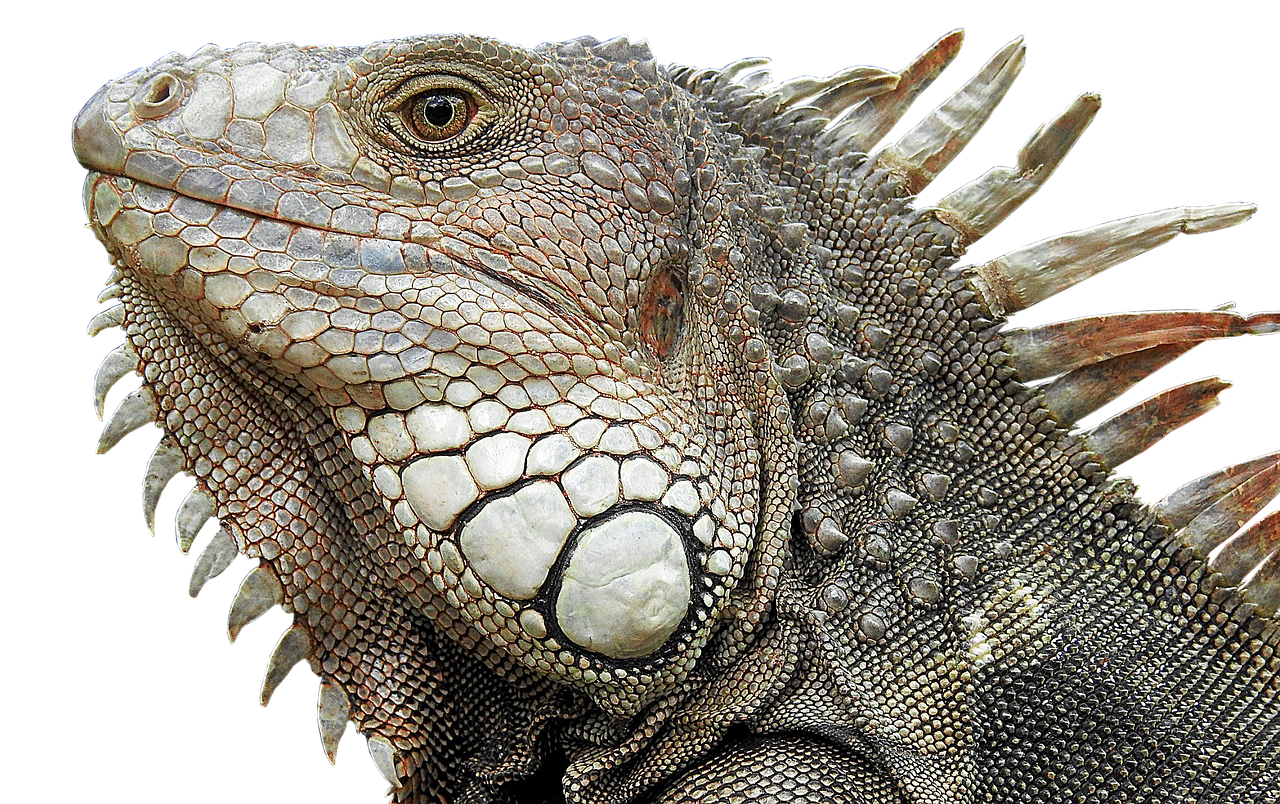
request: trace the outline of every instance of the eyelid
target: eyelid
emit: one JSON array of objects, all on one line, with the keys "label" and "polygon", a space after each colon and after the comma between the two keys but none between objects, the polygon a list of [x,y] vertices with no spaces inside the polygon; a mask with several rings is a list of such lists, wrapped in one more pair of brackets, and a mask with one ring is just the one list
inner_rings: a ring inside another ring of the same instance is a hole
[{"label": "eyelid", "polygon": [[484,89],[473,82],[459,76],[448,74],[433,74],[413,77],[401,83],[383,98],[382,103],[384,109],[388,111],[400,111],[408,101],[425,91],[436,89],[451,89],[466,93],[474,98],[478,111],[492,110],[492,103]]},{"label": "eyelid", "polygon": [[[383,123],[400,142],[420,153],[441,153],[451,151],[464,146],[489,129],[497,118],[499,110],[492,99],[492,95],[476,82],[455,74],[443,73],[433,73],[410,78],[400,83],[380,99]],[[437,142],[424,141],[409,131],[403,118],[403,114],[412,100],[424,92],[442,89],[452,90],[465,94],[474,102],[475,113],[464,129],[453,137]]]}]

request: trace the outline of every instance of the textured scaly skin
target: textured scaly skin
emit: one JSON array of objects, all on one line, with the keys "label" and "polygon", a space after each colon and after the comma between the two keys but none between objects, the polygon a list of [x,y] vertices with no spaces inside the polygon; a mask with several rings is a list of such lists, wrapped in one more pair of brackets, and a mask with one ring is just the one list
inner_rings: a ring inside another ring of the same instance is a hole
[{"label": "textured scaly skin", "polygon": [[[108,286],[129,342],[107,379],[136,365],[145,385],[108,426],[104,447],[151,417],[168,433],[154,465],[195,475],[187,528],[215,513],[225,532],[196,572],[216,575],[234,550],[260,560],[232,608],[233,631],[276,602],[295,617],[270,666],[264,696],[302,658],[323,678],[319,718],[331,754],[347,718],[357,723],[399,801],[991,801],[1273,801],[1280,782],[1279,635],[1267,591],[1280,583],[1274,561],[1257,572],[1254,591],[1222,590],[1187,522],[1155,518],[1108,470],[1143,441],[1127,424],[1080,435],[1053,396],[1023,384],[1116,356],[1078,331],[1042,349],[1043,334],[1000,331],[1023,286],[1000,270],[960,271],[957,258],[1045,178],[1097,107],[1086,95],[1023,154],[1030,162],[977,188],[988,208],[959,193],[924,211],[909,202],[970,135],[929,152],[929,136],[877,152],[871,147],[959,45],[951,36],[900,76],[873,70],[761,91],[748,63],[720,72],[658,67],[641,44],[582,40],[526,50],[474,37],[424,37],[349,49],[248,46],[169,57],[105,86],[76,120],[90,222],[117,265]],[[1142,321],[1121,328],[1143,348],[1274,329],[1275,318],[1221,313],[1175,321],[1174,333],[1142,341]],[[435,143],[414,124],[422,97],[464,98],[466,126]],[[1022,63],[1017,44],[1000,53],[977,86],[993,106]],[[1249,211],[1223,208],[1177,214],[1169,234],[1230,226]],[[1207,409],[1217,387],[1189,390],[1160,412]],[[1267,500],[1277,471],[1271,458],[1252,497]]]}]

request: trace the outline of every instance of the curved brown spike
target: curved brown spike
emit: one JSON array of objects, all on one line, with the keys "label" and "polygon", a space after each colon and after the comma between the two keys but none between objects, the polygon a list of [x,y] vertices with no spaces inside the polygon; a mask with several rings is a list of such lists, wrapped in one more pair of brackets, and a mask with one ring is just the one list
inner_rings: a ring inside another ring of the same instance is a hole
[{"label": "curved brown spike", "polygon": [[319,688],[317,699],[317,721],[323,748],[330,763],[335,764],[339,742],[345,731],[350,717],[350,703],[349,698],[341,686],[328,679],[323,679]]},{"label": "curved brown spike", "polygon": [[1102,458],[1105,465],[1115,468],[1149,448],[1173,431],[1207,412],[1218,405],[1218,394],[1231,385],[1216,378],[1212,378],[1190,383],[1168,390],[1137,405],[1105,421],[1086,436],[1086,444]]},{"label": "curved brown spike", "polygon": [[1280,511],[1276,511],[1226,543],[1223,548],[1211,561],[1210,568],[1222,574],[1227,584],[1231,586],[1237,586],[1252,572],[1260,567],[1270,554],[1280,549]]},{"label": "curved brown spike", "polygon": [[1273,463],[1218,499],[1177,533],[1179,541],[1195,550],[1198,555],[1205,556],[1236,533],[1280,492],[1280,463]]},{"label": "curved brown spike", "polygon": [[891,145],[877,155],[876,164],[903,177],[907,191],[913,194],[924,188],[955,158],[980,130],[1008,91],[1024,66],[1026,49],[1019,37],[1012,41],[991,58],[981,71],[964,86]]},{"label": "curved brown spike", "polygon": [[958,230],[962,246],[971,244],[990,232],[1034,194],[1050,177],[1093,119],[1102,104],[1098,95],[1086,94],[1076,99],[1064,113],[1034,134],[1020,152],[1015,167],[996,167],[974,181],[948,194],[938,203],[936,213],[939,218]]},{"label": "curved brown spike", "polygon": [[1069,425],[1116,399],[1140,381],[1196,346],[1197,341],[1155,347],[1103,361],[1094,365],[1082,367],[1066,373],[1041,388],[1045,405],[1060,424]]},{"label": "curved brown spike", "polygon": [[963,42],[963,31],[956,30],[942,37],[899,74],[899,80],[895,89],[868,99],[850,111],[840,123],[839,136],[844,152],[867,152],[887,134],[902,117],[920,93],[924,91],[953,60],[958,53]]},{"label": "curved brown spike", "polygon": [[1236,225],[1249,219],[1256,210],[1254,204],[1224,204],[1215,206],[1172,208],[1113,221],[1090,228],[1053,237],[1016,250],[968,270],[991,310],[999,316],[1025,309],[1109,268],[1170,241],[1180,234],[1198,234]]},{"label": "curved brown spike", "polygon": [[1280,462],[1280,451],[1258,457],[1208,474],[1182,486],[1152,507],[1153,512],[1159,520],[1172,529],[1177,530],[1183,528],[1214,502],[1266,469]]},{"label": "curved brown spike", "polygon": [[825,88],[821,92],[806,100],[807,104],[821,111],[822,114],[830,119],[836,119],[854,105],[868,99],[894,90],[900,82],[900,75],[872,67],[860,66],[843,71],[829,79]]},{"label": "curved brown spike", "polygon": [[1193,342],[1251,333],[1250,320],[1229,311],[1170,311],[1115,314],[1077,319],[1032,328],[1007,330],[1003,334],[1006,349],[1011,353],[1014,367],[1023,381],[1035,380],[1145,349],[1168,344]]},{"label": "curved brown spike", "polygon": [[266,707],[275,690],[294,666],[305,659],[310,652],[312,643],[309,635],[302,625],[294,625],[282,635],[269,659],[260,694],[260,704]]},{"label": "curved brown spike", "polygon": [[260,565],[249,572],[242,581],[228,615],[228,633],[230,641],[234,642],[243,628],[283,601],[283,588],[272,570],[264,565]]}]

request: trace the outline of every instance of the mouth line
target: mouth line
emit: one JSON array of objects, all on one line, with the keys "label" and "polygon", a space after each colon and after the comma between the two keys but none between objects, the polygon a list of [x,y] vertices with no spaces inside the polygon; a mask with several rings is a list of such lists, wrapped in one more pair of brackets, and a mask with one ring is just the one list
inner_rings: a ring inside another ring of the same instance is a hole
[{"label": "mouth line", "polygon": [[[114,185],[117,180],[126,180],[137,184],[172,193],[176,196],[207,204],[220,209],[232,210],[257,219],[272,221],[310,231],[394,244],[413,244],[423,249],[428,256],[437,256],[446,260],[454,266],[465,269],[470,277],[501,290],[526,298],[580,331],[590,331],[600,338],[608,337],[597,324],[571,309],[572,300],[555,291],[541,288],[534,284],[498,270],[477,259],[469,260],[408,238],[395,239],[362,234],[311,224],[288,218],[267,214],[223,201],[217,201],[183,192],[178,189],[129,175],[89,169],[88,176],[108,180]],[[323,280],[311,280],[298,277],[288,272],[263,267],[285,285],[308,290],[337,298],[361,298],[363,294],[348,292],[348,289]],[[139,272],[140,259],[129,259],[130,250],[119,244],[111,243],[108,249],[119,254],[120,260],[134,272]],[[346,269],[360,272],[365,276],[392,276],[356,266]],[[425,276],[442,273],[438,268],[423,272],[407,270],[403,273],[415,276]],[[513,255],[487,247],[487,253],[508,259]],[[478,247],[472,243],[466,244],[473,249]]]}]

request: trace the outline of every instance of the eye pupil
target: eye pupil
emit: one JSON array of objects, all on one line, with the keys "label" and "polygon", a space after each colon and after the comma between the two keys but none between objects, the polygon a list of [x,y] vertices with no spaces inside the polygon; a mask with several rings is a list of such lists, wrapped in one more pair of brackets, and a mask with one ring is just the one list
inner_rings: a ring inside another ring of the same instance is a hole
[{"label": "eye pupil", "polygon": [[422,104],[422,115],[427,122],[435,126],[443,128],[451,121],[455,113],[454,104],[448,99],[439,95],[435,95],[424,100]]}]

